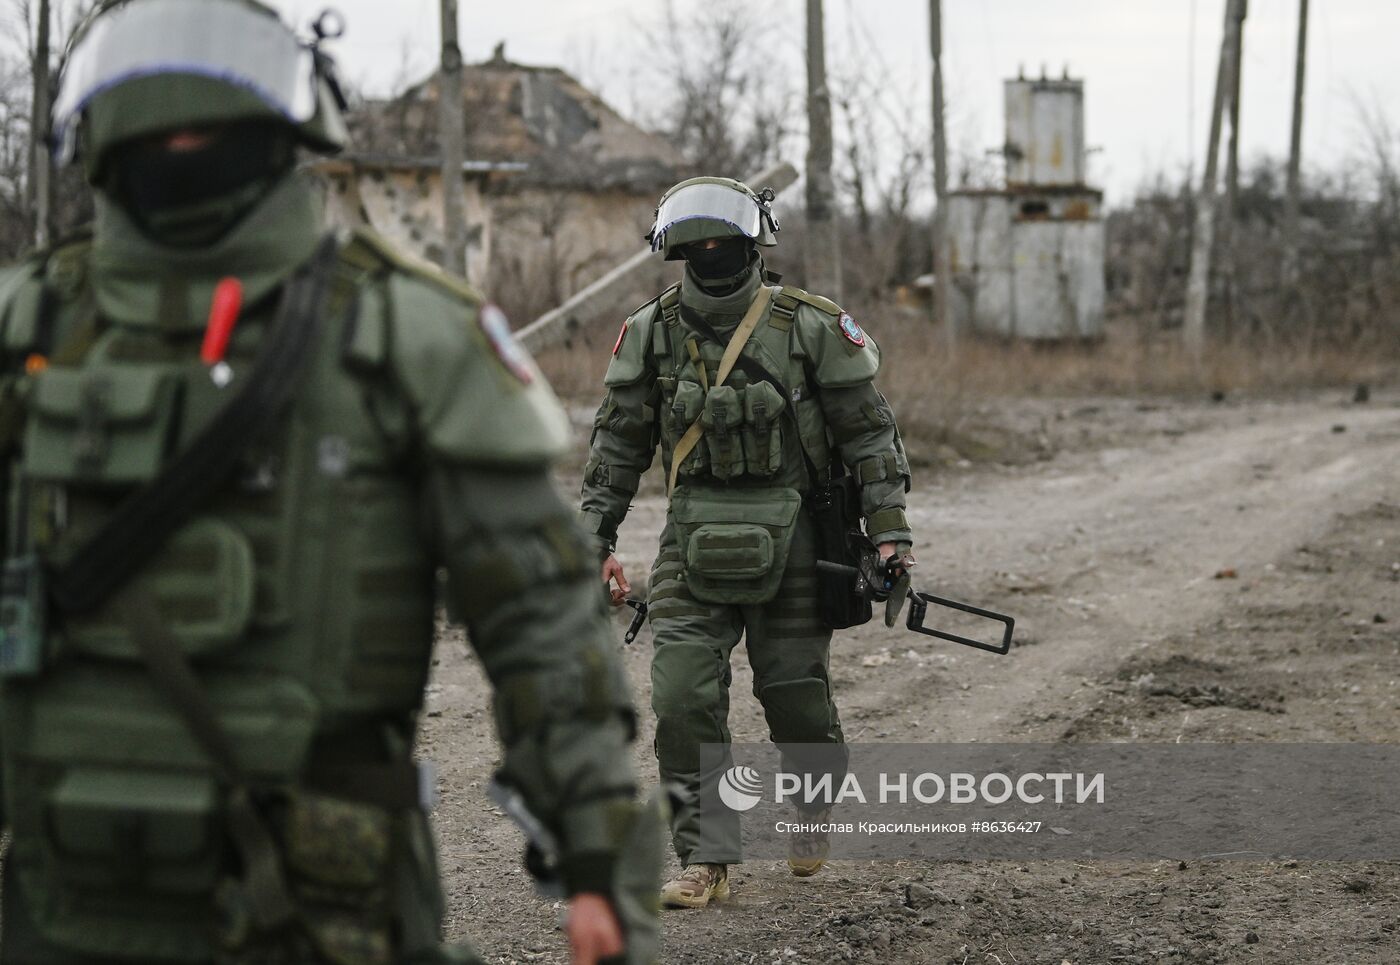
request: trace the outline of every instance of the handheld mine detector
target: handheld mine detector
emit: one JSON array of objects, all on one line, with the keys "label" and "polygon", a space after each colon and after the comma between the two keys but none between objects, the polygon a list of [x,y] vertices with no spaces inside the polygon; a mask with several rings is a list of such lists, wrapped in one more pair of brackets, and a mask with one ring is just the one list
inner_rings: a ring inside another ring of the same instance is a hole
[{"label": "handheld mine detector", "polygon": [[[841,578],[848,583],[851,595],[864,606],[887,601],[902,589],[910,606],[905,625],[908,630],[1002,655],[1010,651],[1015,622],[1013,617],[957,601],[912,589],[904,578],[914,563],[897,555],[881,560],[877,547],[867,538],[862,535],[859,559],[856,567],[819,559],[816,565],[818,572]],[[930,606],[944,607],[1002,624],[1000,644],[994,644],[927,626],[925,622]]]}]

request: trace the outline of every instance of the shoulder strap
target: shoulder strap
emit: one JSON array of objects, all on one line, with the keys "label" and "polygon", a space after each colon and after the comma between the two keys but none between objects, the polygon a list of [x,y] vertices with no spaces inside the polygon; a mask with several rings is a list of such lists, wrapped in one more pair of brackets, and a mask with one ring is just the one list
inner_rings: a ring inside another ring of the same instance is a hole
[{"label": "shoulder strap", "polygon": [[[743,348],[756,328],[772,297],[772,289],[765,286],[760,288],[759,292],[732,335],[721,359],[716,375],[715,387],[722,385],[732,370]],[[679,441],[672,455],[672,462],[667,490],[668,498],[675,488],[680,465],[694,449],[704,432],[702,419],[697,419],[687,430]]]},{"label": "shoulder strap", "polygon": [[247,446],[276,423],[300,382],[299,375],[320,330],[322,310],[336,258],[337,244],[334,234],[326,236],[309,262],[296,272],[285,286],[275,321],[239,391],[218,411],[200,435],[170,462],[157,477],[130,495],[66,564],[50,569],[49,580],[50,597],[61,608],[72,613],[94,610],[135,573],[234,471]]}]

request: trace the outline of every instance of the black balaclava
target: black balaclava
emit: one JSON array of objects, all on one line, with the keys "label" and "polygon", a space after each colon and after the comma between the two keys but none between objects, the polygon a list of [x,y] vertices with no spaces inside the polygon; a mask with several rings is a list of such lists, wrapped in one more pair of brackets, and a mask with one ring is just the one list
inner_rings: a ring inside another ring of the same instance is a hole
[{"label": "black balaclava", "polygon": [[295,163],[295,143],[292,134],[278,125],[260,122],[231,125],[216,132],[208,145],[188,151],[173,151],[152,140],[135,141],[116,148],[106,189],[153,239],[170,245],[202,245],[214,242],[232,228]]},{"label": "black balaclava", "polygon": [[736,290],[742,283],[758,254],[752,239],[737,237],[722,240],[719,245],[706,249],[696,242],[682,247],[682,254],[690,268],[705,290],[713,295],[724,295]]}]

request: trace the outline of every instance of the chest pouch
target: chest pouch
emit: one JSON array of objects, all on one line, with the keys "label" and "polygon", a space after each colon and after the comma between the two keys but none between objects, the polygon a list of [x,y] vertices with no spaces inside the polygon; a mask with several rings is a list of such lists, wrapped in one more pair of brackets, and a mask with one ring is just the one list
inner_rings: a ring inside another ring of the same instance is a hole
[{"label": "chest pouch", "polygon": [[25,473],[34,479],[105,484],[129,484],[147,481],[158,472],[169,444],[174,414],[175,383],[157,366],[109,366],[98,371],[50,369],[36,378],[24,443]]},{"label": "chest pouch", "polygon": [[744,415],[741,436],[746,468],[749,475],[759,478],[767,478],[777,474],[781,467],[782,451],[781,416],[785,409],[783,396],[769,382],[756,382],[745,388],[743,401]]},{"label": "chest pouch", "polygon": [[745,474],[745,462],[741,428],[744,418],[744,400],[746,391],[723,385],[711,389],[705,397],[702,419],[705,430],[704,441],[709,453],[711,474],[718,480],[728,480]]},{"label": "chest pouch", "polygon": [[203,775],[86,767],[69,770],[52,791],[47,804],[48,845],[54,850],[53,869],[69,888],[110,888],[125,866],[130,870],[132,891],[159,894],[198,893],[214,886],[222,852],[217,826],[218,797],[214,778]]},{"label": "chest pouch", "polygon": [[[705,403],[705,392],[697,382],[679,381],[676,386],[675,393],[670,406],[670,420],[676,431],[676,438],[701,417]],[[703,475],[709,471],[709,457],[707,446],[695,446],[680,467],[679,474],[691,477]],[[672,452],[676,443],[674,438],[671,443]]]},{"label": "chest pouch", "polygon": [[769,602],[776,596],[786,565],[802,501],[797,491],[786,487],[735,490],[680,486],[673,492],[671,510],[683,556],[685,578],[694,597],[704,603],[757,604]]},{"label": "chest pouch", "polygon": [[256,573],[252,548],[246,537],[231,525],[211,517],[198,517],[171,536],[155,556],[106,602],[91,612],[67,615],[63,625],[65,644],[74,650],[110,658],[140,659],[140,652],[128,626],[117,613],[128,594],[144,594],[153,600],[165,625],[186,655],[196,658],[222,650],[245,636],[254,612]]}]

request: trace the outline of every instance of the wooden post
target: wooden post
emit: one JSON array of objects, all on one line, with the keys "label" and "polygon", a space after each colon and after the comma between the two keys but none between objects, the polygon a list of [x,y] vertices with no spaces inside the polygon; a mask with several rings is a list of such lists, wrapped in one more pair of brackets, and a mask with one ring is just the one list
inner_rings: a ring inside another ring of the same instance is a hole
[{"label": "wooden post", "polygon": [[1247,17],[1248,0],[1243,0],[1239,27],[1234,38],[1233,71],[1229,104],[1230,133],[1226,150],[1225,202],[1220,236],[1225,285],[1225,330],[1232,333],[1236,322],[1239,297],[1237,237],[1240,125],[1242,74],[1243,68],[1242,51],[1244,22]]},{"label": "wooden post", "polygon": [[943,323],[948,349],[952,351],[957,341],[957,323],[949,311],[949,292],[951,264],[947,222],[947,161],[944,94],[941,65],[942,49],[941,0],[931,0],[929,5],[932,72],[932,127],[934,174],[935,207],[933,228],[934,269],[933,312],[934,321]]},{"label": "wooden post", "polygon": [[822,0],[806,0],[806,28],[807,110],[809,125],[808,148],[806,158],[806,212],[807,216],[806,263],[805,286],[838,302],[841,298],[842,280],[839,238],[835,206],[835,191],[832,173],[833,143],[831,105],[825,66],[824,37],[824,13]]},{"label": "wooden post", "polygon": [[1284,283],[1290,290],[1296,290],[1300,272],[1300,250],[1299,227],[1301,147],[1307,29],[1309,0],[1300,0],[1292,113],[1290,148],[1287,173],[1284,226],[1285,225]]},{"label": "wooden post", "polygon": [[442,163],[441,176],[443,192],[443,245],[442,266],[445,271],[467,278],[467,231],[463,177],[465,158],[465,130],[462,73],[462,57],[458,41],[458,0],[440,0],[441,46],[439,81],[439,137]]},{"label": "wooden post", "polygon": [[1198,366],[1204,356],[1205,317],[1209,293],[1210,261],[1213,238],[1219,146],[1223,116],[1233,84],[1236,43],[1244,6],[1243,0],[1227,0],[1224,32],[1218,69],[1205,168],[1197,201],[1183,323],[1183,344]]},{"label": "wooden post", "polygon": [[31,215],[33,219],[31,239],[35,249],[45,248],[49,242],[50,226],[52,157],[45,135],[49,128],[50,74],[49,70],[51,13],[49,0],[39,0],[35,47],[32,62],[32,97],[28,191]]}]

